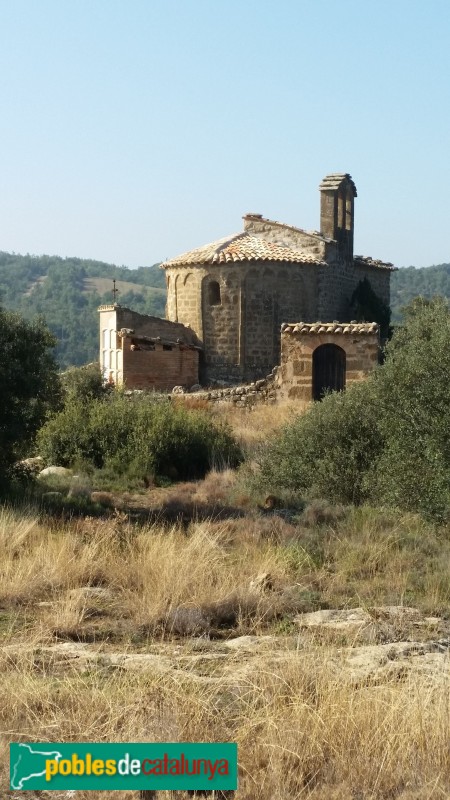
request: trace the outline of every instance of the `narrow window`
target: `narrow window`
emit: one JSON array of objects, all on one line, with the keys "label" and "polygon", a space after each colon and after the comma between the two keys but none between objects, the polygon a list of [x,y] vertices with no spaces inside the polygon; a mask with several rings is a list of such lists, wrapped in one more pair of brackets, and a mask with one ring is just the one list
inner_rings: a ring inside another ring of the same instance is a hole
[{"label": "narrow window", "polygon": [[338,196],[338,227],[344,230],[345,210],[344,199],[342,195],[340,193]]},{"label": "narrow window", "polygon": [[345,226],[347,230],[351,230],[352,228],[352,198],[350,194],[347,194],[346,203]]},{"label": "narrow window", "polygon": [[209,301],[210,305],[221,305],[221,295],[220,286],[217,281],[210,281],[208,289],[209,297]]}]

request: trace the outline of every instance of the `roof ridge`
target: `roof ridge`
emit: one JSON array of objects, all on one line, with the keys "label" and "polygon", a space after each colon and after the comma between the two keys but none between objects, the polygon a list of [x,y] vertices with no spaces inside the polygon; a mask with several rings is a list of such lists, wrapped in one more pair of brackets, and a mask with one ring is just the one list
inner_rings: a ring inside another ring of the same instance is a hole
[{"label": "roof ridge", "polygon": [[325,237],[318,231],[310,231],[288,223],[284,223],[279,221],[266,218],[261,215],[257,214],[247,214],[243,216],[243,220],[249,219],[253,219],[262,222],[269,223],[276,226],[292,230],[324,240],[328,241],[332,241]]},{"label": "roof ridge", "polygon": [[[215,240],[218,242],[223,242],[216,250],[217,253],[221,252],[233,242],[241,238],[246,235],[246,231],[242,232],[234,234],[227,238],[223,239]],[[201,250],[211,246],[215,244],[215,242],[211,243],[194,249],[194,251],[187,251],[190,252],[195,252],[195,250]]]}]

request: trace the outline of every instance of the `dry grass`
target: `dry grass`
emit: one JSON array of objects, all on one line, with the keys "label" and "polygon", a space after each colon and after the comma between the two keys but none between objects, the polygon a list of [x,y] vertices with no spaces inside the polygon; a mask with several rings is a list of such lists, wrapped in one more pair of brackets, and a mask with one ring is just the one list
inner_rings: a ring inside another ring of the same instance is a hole
[{"label": "dry grass", "polygon": [[298,414],[298,404],[286,402],[273,405],[260,404],[250,408],[246,407],[239,407],[228,404],[217,404],[214,408],[214,415],[223,420],[230,426],[235,437],[246,453],[251,453],[255,446],[264,441],[278,428],[292,420],[295,414]]},{"label": "dry grass", "polygon": [[[249,676],[222,684],[204,685],[169,676],[91,673],[60,678],[39,673],[31,662],[13,666],[3,663],[0,690],[0,713],[2,733],[1,785],[7,786],[6,747],[8,740],[55,741],[238,741],[240,772],[239,800],[296,800],[303,797],[318,800],[357,798],[364,800],[448,798],[450,790],[450,699],[438,686],[419,680],[356,689],[349,683],[338,682],[320,650],[286,656],[277,673],[265,669],[263,664]],[[77,798],[87,798],[87,793],[79,792]],[[100,793],[89,793],[89,797],[100,797]]]},{"label": "dry grass", "polygon": [[[323,607],[337,608],[384,605],[413,605],[430,614],[447,615],[450,602],[450,543],[447,531],[436,531],[415,516],[379,515],[371,509],[345,510],[313,506],[297,517],[285,519],[276,512],[212,520],[198,520],[182,526],[133,526],[124,513],[106,519],[83,518],[71,523],[51,525],[40,523],[36,518],[6,510],[0,511],[0,607],[4,629],[16,631],[19,618],[42,637],[55,636],[71,639],[137,641],[150,635],[233,634],[259,632],[281,622],[285,626],[296,613]],[[233,478],[225,472],[222,483],[218,474],[211,475],[203,486],[195,483],[190,489],[200,497],[227,495]],[[260,574],[270,575],[269,586],[256,590],[249,585]]]},{"label": "dry grass", "polygon": [[[170,638],[228,636],[241,633],[286,632],[298,610],[329,606],[413,604],[430,613],[448,613],[450,546],[447,530],[436,530],[412,515],[403,516],[366,509],[352,510],[317,505],[289,520],[275,513],[193,522],[187,527],[133,526],[124,513],[107,520],[81,519],[61,526],[9,510],[0,511],[0,633],[4,645],[40,648],[58,638],[102,642],[104,648],[147,649],[168,646]],[[332,665],[330,646],[305,637],[298,652],[284,652],[272,663],[261,654],[250,666],[236,655],[233,668],[219,678],[194,681],[184,672],[138,674],[94,666],[83,672],[70,666],[56,672],[38,659],[24,655],[13,658],[9,649],[0,647],[1,786],[7,787],[6,745],[10,741],[131,741],[236,740],[239,746],[241,778],[237,800],[357,800],[420,800],[450,797],[450,696],[447,687],[424,675],[393,679],[381,686],[345,681]],[[204,483],[190,486],[198,501],[224,503],[234,488],[233,473],[211,474]],[[260,573],[271,578],[255,588],[249,584]],[[132,796],[117,792],[117,800]],[[406,628],[397,635],[411,636]]]}]

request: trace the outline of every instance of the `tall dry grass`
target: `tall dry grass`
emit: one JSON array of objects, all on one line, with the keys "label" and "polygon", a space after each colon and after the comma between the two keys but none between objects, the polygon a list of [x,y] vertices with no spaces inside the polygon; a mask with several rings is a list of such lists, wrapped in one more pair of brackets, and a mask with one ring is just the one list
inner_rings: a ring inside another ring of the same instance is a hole
[{"label": "tall dry grass", "polygon": [[283,425],[291,421],[295,415],[299,413],[298,405],[287,401],[276,405],[258,404],[252,407],[240,407],[227,404],[216,404],[213,409],[214,415],[224,420],[230,427],[235,437],[247,456],[251,454],[256,446],[267,439],[273,432]]},{"label": "tall dry grass", "polygon": [[[426,674],[400,675],[382,685],[349,679],[336,665],[337,653],[333,647],[304,637],[297,652],[278,651],[277,658],[234,656],[228,669],[195,680],[185,671],[133,673],[95,664],[81,671],[69,666],[56,670],[37,656],[40,647],[60,638],[102,642],[102,648],[148,649],[176,635],[181,659],[189,652],[182,636],[199,635],[207,639],[224,615],[228,621],[224,634],[287,631],[297,610],[309,610],[307,603],[335,606],[393,603],[417,605],[427,612],[444,613],[450,602],[449,572],[450,546],[447,530],[434,528],[412,515],[376,512],[372,509],[345,510],[316,505],[289,521],[274,514],[250,514],[242,518],[190,523],[190,527],[132,526],[123,513],[108,520],[80,519],[63,525],[7,509],[0,511],[0,780],[5,793],[7,785],[7,746],[9,741],[119,741],[236,740],[239,746],[240,774],[239,800],[331,800],[419,800],[450,797],[450,694],[448,681],[434,681]],[[266,588],[251,588],[250,582],[261,573],[271,576]],[[218,492],[217,475],[202,490]]]},{"label": "tall dry grass", "polygon": [[[311,506],[295,519],[286,520],[275,513],[254,514],[228,519],[194,521],[188,526],[132,526],[124,513],[108,519],[80,519],[67,524],[41,522],[34,516],[3,509],[0,514],[0,636],[16,636],[21,623],[27,633],[31,629],[44,638],[50,636],[73,639],[143,640],[152,635],[217,634],[219,628],[236,633],[254,633],[287,623],[298,612],[324,607],[338,608],[365,605],[415,605],[428,614],[446,614],[450,603],[450,539],[447,531],[435,529],[414,515],[382,514],[368,508],[346,510]],[[268,588],[255,589],[250,584],[260,575],[269,575]],[[211,480],[212,492],[218,492],[215,475]]]},{"label": "tall dry grass", "polygon": [[[0,785],[7,788],[7,745],[9,741],[213,741],[233,740],[238,742],[240,782],[237,800],[297,800],[304,797],[320,800],[360,798],[364,800],[400,800],[448,798],[450,791],[450,711],[448,690],[423,678],[379,686],[358,686],[337,677],[321,651],[304,651],[287,655],[276,672],[262,663],[246,675],[231,675],[221,683],[204,684],[171,675],[106,674],[101,671],[57,677],[40,673],[31,661],[12,666],[3,662],[0,689],[1,758]],[[76,798],[87,798],[89,793],[77,792]],[[105,796],[94,792],[88,797]]]}]

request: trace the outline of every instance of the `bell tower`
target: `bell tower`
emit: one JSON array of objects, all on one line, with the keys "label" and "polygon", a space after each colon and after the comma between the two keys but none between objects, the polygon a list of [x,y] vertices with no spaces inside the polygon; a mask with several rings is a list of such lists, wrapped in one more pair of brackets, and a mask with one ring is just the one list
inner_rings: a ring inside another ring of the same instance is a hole
[{"label": "bell tower", "polygon": [[321,195],[320,232],[325,237],[337,241],[343,258],[349,261],[353,261],[354,217],[354,200],[357,195],[356,187],[350,175],[346,173],[335,173],[325,176],[319,187]]}]

